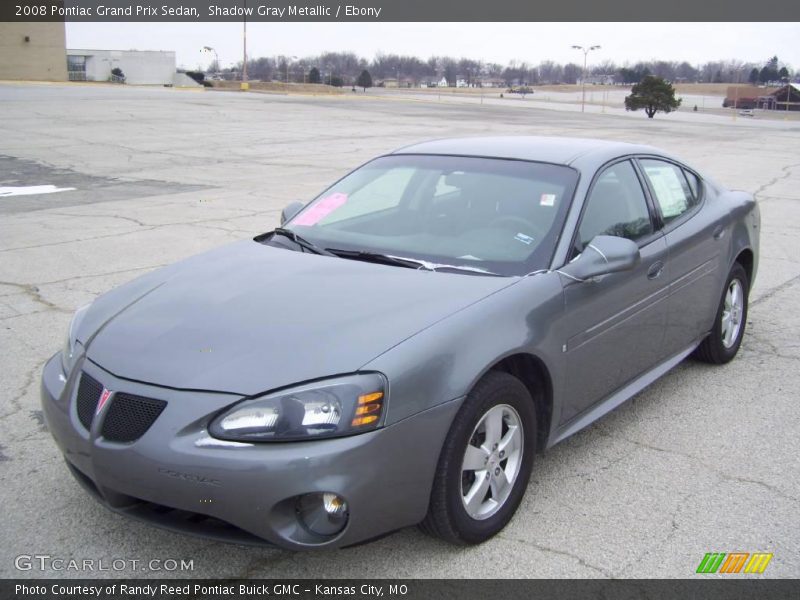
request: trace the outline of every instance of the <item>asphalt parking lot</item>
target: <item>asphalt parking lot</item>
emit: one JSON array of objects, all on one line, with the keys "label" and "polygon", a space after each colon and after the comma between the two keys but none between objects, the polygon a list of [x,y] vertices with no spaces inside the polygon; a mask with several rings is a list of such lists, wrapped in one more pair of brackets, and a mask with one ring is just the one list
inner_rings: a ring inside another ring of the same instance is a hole
[{"label": "asphalt parking lot", "polygon": [[[770,552],[775,555],[763,577],[800,577],[800,342],[800,123],[706,116],[647,118],[487,104],[449,104],[392,97],[317,97],[61,85],[0,84],[0,187],[46,185],[75,189],[43,195],[0,196],[0,527],[0,577],[175,576],[250,577],[692,577],[705,552]],[[757,193],[763,218],[760,268],[752,295],[747,334],[739,358],[722,368],[688,361],[612,414],[538,458],[528,492],[514,521],[496,538],[476,548],[452,548],[410,528],[358,548],[302,554],[235,546],[173,534],[124,519],[95,504],[73,481],[42,422],[38,389],[41,366],[61,346],[72,311],[105,291],[156,267],[275,227],[281,207],[294,199],[311,199],[322,187],[376,154],[426,138],[483,134],[530,134],[598,137],[653,144],[675,153],[728,186]],[[17,570],[14,559],[20,555],[130,562],[120,571]],[[141,570],[152,559],[193,560],[192,572]]]}]

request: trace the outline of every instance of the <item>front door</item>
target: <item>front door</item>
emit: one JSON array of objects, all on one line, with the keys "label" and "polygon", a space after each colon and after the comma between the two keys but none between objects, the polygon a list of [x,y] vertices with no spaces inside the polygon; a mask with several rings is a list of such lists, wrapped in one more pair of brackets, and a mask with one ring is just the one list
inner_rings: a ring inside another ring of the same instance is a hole
[{"label": "front door", "polygon": [[640,248],[641,262],[631,270],[607,275],[585,282],[576,282],[563,277],[566,308],[570,321],[565,347],[567,362],[565,403],[561,415],[561,425],[574,418],[658,362],[667,318],[668,277],[667,246],[664,236],[654,228],[654,220],[638,175],[630,161],[626,160],[609,166],[598,176],[589,193],[575,239],[573,257],[579,255],[595,235],[615,235],[636,241]]}]

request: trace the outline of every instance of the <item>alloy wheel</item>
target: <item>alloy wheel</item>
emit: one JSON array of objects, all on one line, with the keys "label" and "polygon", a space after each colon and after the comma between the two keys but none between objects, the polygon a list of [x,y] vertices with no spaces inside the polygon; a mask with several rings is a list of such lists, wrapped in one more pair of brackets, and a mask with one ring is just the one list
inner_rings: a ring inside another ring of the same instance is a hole
[{"label": "alloy wheel", "polygon": [[507,500],[513,488],[520,471],[524,446],[524,434],[520,417],[514,408],[504,403],[491,408],[482,416],[475,427],[465,450],[461,472],[461,495],[464,508],[470,517],[477,520],[484,520],[495,514]]},{"label": "alloy wheel", "polygon": [[725,348],[731,348],[737,340],[742,324],[742,318],[744,310],[744,296],[742,284],[738,279],[732,279],[726,291],[721,319],[721,332],[722,342]]}]

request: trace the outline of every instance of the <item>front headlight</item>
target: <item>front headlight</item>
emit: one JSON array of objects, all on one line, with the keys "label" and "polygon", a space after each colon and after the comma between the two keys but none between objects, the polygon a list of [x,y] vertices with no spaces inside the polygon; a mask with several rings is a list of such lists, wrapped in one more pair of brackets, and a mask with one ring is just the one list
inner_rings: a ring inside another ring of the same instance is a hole
[{"label": "front headlight", "polygon": [[381,424],[385,412],[386,392],[385,378],[376,372],[339,377],[288,389],[238,403],[217,416],[209,426],[209,433],[216,438],[241,441],[286,441],[335,437],[373,430]]},{"label": "front headlight", "polygon": [[80,353],[82,347],[76,338],[77,329],[90,305],[87,304],[76,311],[72,318],[61,354],[61,361],[64,374],[68,375],[71,371]]}]

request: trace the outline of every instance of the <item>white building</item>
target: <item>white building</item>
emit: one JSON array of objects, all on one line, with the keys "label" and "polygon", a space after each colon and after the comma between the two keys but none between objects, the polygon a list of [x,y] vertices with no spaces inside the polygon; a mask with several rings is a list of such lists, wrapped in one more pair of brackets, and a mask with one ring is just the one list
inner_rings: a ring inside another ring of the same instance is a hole
[{"label": "white building", "polygon": [[107,50],[67,49],[67,65],[69,79],[73,81],[108,81],[112,79],[112,70],[118,68],[122,71],[126,83],[134,85],[173,85],[176,72],[176,59],[174,51],[147,51],[129,50],[125,51]]},{"label": "white building", "polygon": [[[613,74],[600,74],[598,75],[587,75],[585,81],[586,85],[614,85],[615,82]],[[577,85],[582,85],[584,81],[580,78],[577,78]]]}]

